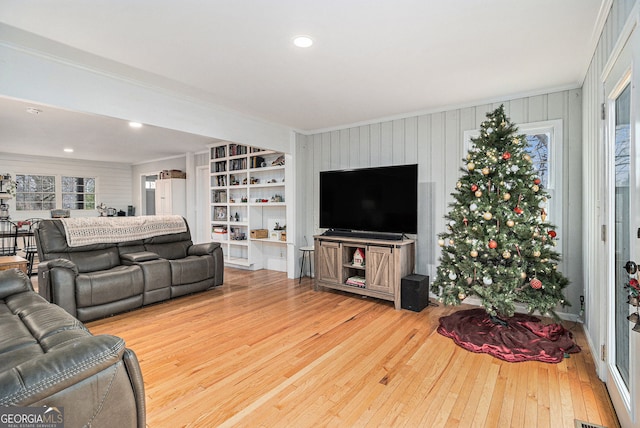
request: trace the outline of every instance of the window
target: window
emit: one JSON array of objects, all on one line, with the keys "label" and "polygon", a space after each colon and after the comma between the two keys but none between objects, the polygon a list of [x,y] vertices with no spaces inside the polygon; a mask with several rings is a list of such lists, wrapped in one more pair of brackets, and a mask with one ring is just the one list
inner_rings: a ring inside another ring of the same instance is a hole
[{"label": "window", "polygon": [[525,150],[531,157],[534,168],[537,170],[543,188],[549,189],[549,146],[551,138],[551,132],[543,132],[541,133],[526,134],[526,139],[528,144]]},{"label": "window", "polygon": [[[537,170],[543,186],[548,192],[551,197],[547,204],[546,211],[548,215],[548,221],[559,222],[562,217],[561,193],[562,189],[561,183],[562,175],[560,170],[562,163],[562,152],[561,148],[563,139],[562,130],[562,120],[551,120],[542,122],[518,124],[518,134],[525,134],[528,144],[526,151],[531,157],[534,166]],[[471,143],[471,139],[479,136],[479,130],[464,131],[464,150],[466,154]]]},{"label": "window", "polygon": [[20,211],[29,210],[50,210],[56,208],[55,181],[55,176],[19,174],[16,177],[16,210]]},{"label": "window", "polygon": [[62,176],[62,209],[89,210],[95,209],[95,178],[77,177],[70,177]]}]

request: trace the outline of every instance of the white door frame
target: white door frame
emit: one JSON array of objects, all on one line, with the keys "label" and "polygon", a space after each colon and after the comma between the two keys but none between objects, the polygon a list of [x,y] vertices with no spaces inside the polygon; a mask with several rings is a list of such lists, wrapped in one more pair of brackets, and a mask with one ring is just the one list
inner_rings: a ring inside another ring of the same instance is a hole
[{"label": "white door frame", "polygon": [[135,215],[147,215],[146,204],[146,189],[145,184],[147,176],[159,176],[158,172],[148,172],[139,174],[139,199],[140,205],[139,212]]}]

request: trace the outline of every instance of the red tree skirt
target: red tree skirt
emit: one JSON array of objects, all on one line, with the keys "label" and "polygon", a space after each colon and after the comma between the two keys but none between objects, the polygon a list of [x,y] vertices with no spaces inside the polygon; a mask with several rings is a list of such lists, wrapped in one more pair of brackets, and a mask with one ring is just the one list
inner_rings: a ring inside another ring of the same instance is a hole
[{"label": "red tree skirt", "polygon": [[472,352],[489,354],[500,359],[511,362],[518,362],[534,360],[550,363],[557,363],[563,360],[565,353],[576,353],[581,351],[580,347],[573,341],[572,334],[559,324],[544,325],[538,318],[529,315],[517,314],[510,318],[506,319],[507,326],[494,323],[483,308],[459,311],[451,315],[440,318],[440,325],[437,330],[442,335],[451,338],[460,346]]}]

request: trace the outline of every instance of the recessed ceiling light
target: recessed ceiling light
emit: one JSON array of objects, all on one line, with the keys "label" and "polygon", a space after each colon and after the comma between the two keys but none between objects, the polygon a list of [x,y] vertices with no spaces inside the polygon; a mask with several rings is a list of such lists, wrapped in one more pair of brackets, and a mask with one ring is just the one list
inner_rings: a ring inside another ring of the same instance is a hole
[{"label": "recessed ceiling light", "polygon": [[64,152],[69,153],[73,153],[74,151],[74,149],[72,148],[64,148],[64,150],[63,148]]},{"label": "recessed ceiling light", "polygon": [[141,123],[137,122],[129,122],[129,126],[133,128],[141,128],[143,125]]},{"label": "recessed ceiling light", "polygon": [[43,111],[37,108],[29,107],[25,109],[27,110],[26,111],[31,114],[37,115],[41,113]]},{"label": "recessed ceiling light", "polygon": [[313,40],[311,37],[304,35],[294,36],[293,41],[294,45],[301,48],[307,48],[313,45]]}]

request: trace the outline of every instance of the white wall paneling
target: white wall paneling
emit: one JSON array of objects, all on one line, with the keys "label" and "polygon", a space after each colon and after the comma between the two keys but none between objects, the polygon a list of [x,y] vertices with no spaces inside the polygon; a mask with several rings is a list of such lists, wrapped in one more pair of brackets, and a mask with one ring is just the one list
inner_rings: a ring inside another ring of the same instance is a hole
[{"label": "white wall paneling", "polygon": [[[564,130],[561,143],[564,178],[563,194],[571,196],[562,200],[563,218],[556,222],[564,251],[562,269],[572,282],[565,295],[575,306],[565,309],[565,316],[574,318],[579,310],[579,297],[583,292],[581,245],[580,240],[568,238],[579,236],[582,230],[582,214],[579,208],[582,204],[581,124],[581,89],[575,89],[548,94],[411,117],[310,135],[297,135],[298,171],[304,171],[307,181],[298,184],[298,195],[306,195],[298,200],[296,209],[313,213],[312,221],[297,226],[306,228],[299,234],[309,236],[319,233],[319,172],[325,170],[419,163],[419,228],[417,238],[416,272],[434,277],[440,250],[434,237],[445,228],[444,218],[462,166],[464,132],[478,128],[488,112],[504,104],[507,113],[515,123],[536,122],[561,119]],[[391,184],[388,191],[394,191]]]}]

